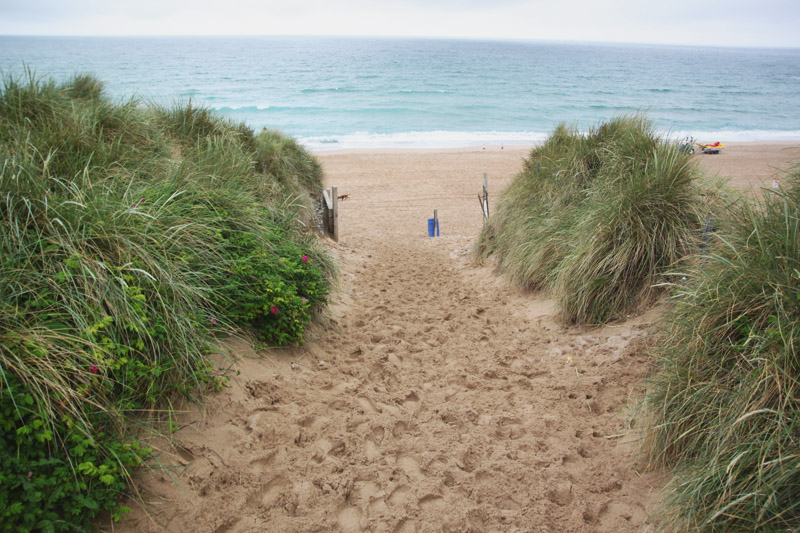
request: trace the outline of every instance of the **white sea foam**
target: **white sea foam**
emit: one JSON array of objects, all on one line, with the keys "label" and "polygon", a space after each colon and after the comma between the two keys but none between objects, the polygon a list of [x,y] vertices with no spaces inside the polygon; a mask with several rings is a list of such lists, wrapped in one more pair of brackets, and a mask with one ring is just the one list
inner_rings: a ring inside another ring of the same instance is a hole
[{"label": "white sea foam", "polygon": [[[343,135],[317,136],[302,137],[298,139],[301,144],[313,152],[320,152],[336,150],[371,149],[414,149],[459,148],[466,147],[535,145],[544,142],[551,132],[530,132],[526,131],[508,132],[487,131],[479,132],[449,131],[410,131],[404,132],[380,134],[363,132]],[[800,130],[784,131],[750,130],[752,131],[693,131],[657,132],[662,138],[677,141],[690,136],[701,142],[707,142],[800,141]]]},{"label": "white sea foam", "polygon": [[391,149],[404,149],[453,148],[479,146],[530,145],[543,142],[547,137],[547,133],[539,132],[501,132],[493,131],[475,132],[453,131],[412,131],[404,132],[380,134],[361,132],[344,135],[300,138],[299,142],[314,152],[335,150],[368,149],[386,148]]}]

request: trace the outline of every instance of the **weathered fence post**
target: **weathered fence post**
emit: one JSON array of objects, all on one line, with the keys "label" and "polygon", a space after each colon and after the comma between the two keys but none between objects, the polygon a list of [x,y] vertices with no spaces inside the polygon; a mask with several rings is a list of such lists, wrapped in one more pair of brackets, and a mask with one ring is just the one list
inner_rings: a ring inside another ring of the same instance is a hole
[{"label": "weathered fence post", "polygon": [[332,208],[332,229],[331,233],[334,241],[338,242],[339,238],[338,217],[338,189],[336,186],[332,186],[331,190]]},{"label": "weathered fence post", "polygon": [[328,189],[323,189],[322,193],[323,195],[322,216],[323,234],[326,236],[330,235],[331,231],[330,222],[330,213],[332,209],[332,205],[330,197],[330,193]]},{"label": "weathered fence post", "polygon": [[486,173],[483,174],[483,193],[478,195],[479,200],[483,213],[484,222],[488,221],[489,213],[488,188],[488,177]]},{"label": "weathered fence post", "polygon": [[338,199],[337,195],[338,191],[337,187],[333,186],[330,190],[326,189],[323,189],[323,230],[326,235],[330,235],[334,241],[338,242],[339,233],[338,226]]}]

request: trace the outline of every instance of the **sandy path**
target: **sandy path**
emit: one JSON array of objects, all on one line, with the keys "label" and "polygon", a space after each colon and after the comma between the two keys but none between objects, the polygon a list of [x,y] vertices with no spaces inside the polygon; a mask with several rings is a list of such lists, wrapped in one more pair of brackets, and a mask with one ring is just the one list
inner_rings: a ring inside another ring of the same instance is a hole
[{"label": "sandy path", "polygon": [[[343,285],[334,307],[331,329],[300,349],[269,352],[256,357],[244,342],[231,342],[232,351],[245,356],[227,392],[211,397],[203,411],[190,407],[173,438],[183,449],[163,459],[172,471],[143,475],[149,515],[139,507],[115,530],[227,532],[276,531],[410,532],[415,531],[648,531],[648,514],[653,510],[663,479],[637,468],[627,405],[637,396],[647,363],[641,351],[655,312],[631,319],[621,326],[590,330],[563,328],[551,319],[549,302],[522,293],[495,276],[488,267],[473,267],[467,252],[483,221],[477,199],[483,171],[490,175],[490,193],[497,193],[519,169],[525,150],[327,154],[321,157],[329,181],[350,197],[341,204],[341,243],[331,246],[343,265]],[[438,208],[443,236],[427,238],[427,218]]]}]

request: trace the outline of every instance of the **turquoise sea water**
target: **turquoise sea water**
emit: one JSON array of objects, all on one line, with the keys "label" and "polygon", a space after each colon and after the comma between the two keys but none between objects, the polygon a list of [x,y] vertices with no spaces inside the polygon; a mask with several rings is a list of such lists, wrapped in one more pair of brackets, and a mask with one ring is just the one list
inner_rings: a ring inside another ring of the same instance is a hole
[{"label": "turquoise sea water", "polygon": [[380,147],[431,147],[527,143],[544,139],[558,123],[565,122],[586,129],[618,115],[643,111],[665,135],[680,137],[689,133],[705,141],[800,140],[800,49],[745,49],[634,45],[444,40],[292,37],[179,37],[147,38],[0,37],[0,68],[5,76],[20,74],[25,64],[40,76],[50,76],[60,81],[78,73],[92,73],[105,82],[108,93],[116,99],[136,98],[163,103],[190,101],[259,130],[263,127],[280,129],[314,150]]}]

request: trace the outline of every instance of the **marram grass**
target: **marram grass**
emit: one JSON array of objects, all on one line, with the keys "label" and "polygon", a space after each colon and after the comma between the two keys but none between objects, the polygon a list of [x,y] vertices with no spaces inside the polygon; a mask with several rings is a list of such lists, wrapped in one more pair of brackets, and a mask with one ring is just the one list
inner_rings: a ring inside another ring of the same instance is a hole
[{"label": "marram grass", "polygon": [[325,303],[332,264],[308,227],[309,196],[321,185],[321,170],[312,156],[278,133],[257,136],[247,127],[222,121],[205,110],[189,106],[171,109],[145,107],[135,100],[116,104],[104,96],[101,82],[81,75],[61,85],[29,75],[23,79],[4,78],[0,101],[0,530],[63,530],[86,527],[100,511],[122,512],[118,497],[129,488],[129,470],[149,455],[130,434],[132,420],[165,409],[173,395],[195,397],[223,382],[207,360],[216,334],[254,330],[265,343],[300,343],[308,320]]},{"label": "marram grass", "polygon": [[643,448],[653,465],[671,467],[676,473],[663,512],[664,524],[678,530],[719,531],[797,531],[800,527],[800,321],[800,170],[783,180],[784,189],[766,192],[762,202],[738,204],[721,218],[720,228],[707,254],[699,258],[685,274],[686,280],[672,285],[672,307],[653,351],[659,365],[650,382],[645,403],[650,420]]},{"label": "marram grass", "polygon": [[690,158],[673,144],[657,139],[645,118],[636,116],[617,118],[583,135],[561,124],[544,144],[531,152],[522,171],[502,194],[496,210],[482,232],[477,247],[478,254],[484,257],[494,256],[501,271],[527,288],[546,291],[557,300],[560,314],[567,323],[596,324],[620,318],[650,303],[658,290],[654,287],[664,272],[691,250],[700,227],[701,198],[695,185],[698,173]]}]

